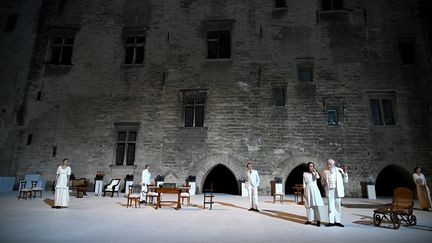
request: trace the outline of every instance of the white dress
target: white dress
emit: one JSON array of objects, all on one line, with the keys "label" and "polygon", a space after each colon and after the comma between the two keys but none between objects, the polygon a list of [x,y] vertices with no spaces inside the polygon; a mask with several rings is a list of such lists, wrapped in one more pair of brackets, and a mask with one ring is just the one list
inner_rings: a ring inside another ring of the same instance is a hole
[{"label": "white dress", "polygon": [[320,191],[317,185],[317,180],[319,177],[318,178],[314,176],[313,175],[312,173],[304,172],[303,176],[304,184],[304,185],[305,207],[322,206],[324,206]]},{"label": "white dress", "polygon": [[69,203],[69,195],[68,178],[71,174],[71,169],[68,165],[64,170],[62,166],[59,166],[56,173],[58,176],[58,178],[56,182],[55,191],[55,197],[54,206],[68,207]]}]

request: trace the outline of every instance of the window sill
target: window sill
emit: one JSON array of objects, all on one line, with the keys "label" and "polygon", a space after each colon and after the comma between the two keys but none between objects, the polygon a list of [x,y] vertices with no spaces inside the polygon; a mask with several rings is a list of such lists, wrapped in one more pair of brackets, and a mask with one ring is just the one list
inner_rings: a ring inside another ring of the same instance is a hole
[{"label": "window sill", "polygon": [[274,7],[273,10],[275,12],[279,12],[288,11],[288,7]]},{"label": "window sill", "polygon": [[233,59],[231,58],[214,58],[212,59],[206,58],[205,61],[211,63],[211,62],[220,63],[229,63],[233,62]]},{"label": "window sill", "polygon": [[108,166],[113,169],[125,169],[132,168],[136,169],[137,167],[137,165],[118,165],[112,164]]},{"label": "window sill", "polygon": [[122,63],[121,68],[126,68],[124,69],[131,68],[140,68],[145,66],[143,62],[142,64],[123,64]]},{"label": "window sill", "polygon": [[185,130],[208,130],[208,127],[186,127],[182,126],[181,128],[180,126],[180,129]]}]

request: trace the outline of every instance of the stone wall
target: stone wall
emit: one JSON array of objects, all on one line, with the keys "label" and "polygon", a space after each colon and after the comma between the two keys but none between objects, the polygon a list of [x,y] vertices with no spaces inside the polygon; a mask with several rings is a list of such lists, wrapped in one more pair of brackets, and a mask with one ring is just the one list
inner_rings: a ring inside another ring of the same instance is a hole
[{"label": "stone wall", "polygon": [[[418,19],[409,10],[415,3],[409,0],[387,1],[345,1],[345,11],[321,11],[319,1],[288,0],[288,8],[274,9],[272,1],[252,0],[201,1],[185,0],[166,1],[108,0],[74,1],[45,0],[42,5],[30,72],[26,85],[28,89],[17,102],[24,111],[22,124],[16,124],[5,144],[14,144],[4,149],[14,157],[10,161],[10,174],[40,173],[48,180],[53,180],[56,166],[67,156],[72,163],[73,173],[79,177],[93,178],[97,171],[104,171],[107,179],[134,174],[138,184],[145,164],[152,164],[152,176],[165,175],[167,180],[181,184],[188,175],[196,175],[200,192],[208,172],[219,163],[228,167],[238,179],[245,175],[246,163],[251,158],[262,179],[261,193],[270,194],[270,180],[276,176],[286,178],[295,167],[309,161],[315,161],[319,170],[323,170],[326,158],[332,158],[349,167],[350,179],[346,194],[356,197],[361,195],[361,183],[369,175],[376,177],[384,167],[395,164],[409,171],[417,164],[423,167],[430,180],[432,154],[431,109],[427,108],[431,101],[430,55],[426,55],[426,45]],[[77,29],[71,66],[47,65],[50,31],[55,26],[66,26]],[[135,166],[115,166],[115,122],[139,122]],[[206,30],[209,20],[232,22],[231,59],[206,59]],[[145,61],[143,65],[124,65],[123,29],[130,27],[146,29]],[[200,90],[206,93],[204,127],[184,127],[184,109],[182,100],[187,90]],[[373,126],[370,113],[369,97],[376,94],[393,95],[396,126]],[[398,45],[400,38],[415,38],[416,65],[402,65]],[[298,82],[297,64],[303,60],[312,60],[314,81],[309,83]],[[286,87],[286,106],[274,107],[273,87]],[[324,109],[331,106],[338,110],[339,125],[328,126]],[[419,111],[426,114],[423,125],[413,121],[414,107],[427,107]],[[24,144],[28,134],[34,135],[31,145]],[[42,100],[35,100],[37,92],[42,92]]]}]

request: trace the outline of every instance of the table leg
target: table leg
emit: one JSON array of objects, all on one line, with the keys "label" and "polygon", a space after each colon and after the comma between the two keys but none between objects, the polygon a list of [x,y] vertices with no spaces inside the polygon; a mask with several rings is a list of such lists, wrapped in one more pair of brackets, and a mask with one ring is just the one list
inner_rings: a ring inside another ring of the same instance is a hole
[{"label": "table leg", "polygon": [[181,198],[181,194],[179,191],[178,195],[178,199],[177,210],[180,209],[181,209],[181,200],[180,202]]}]

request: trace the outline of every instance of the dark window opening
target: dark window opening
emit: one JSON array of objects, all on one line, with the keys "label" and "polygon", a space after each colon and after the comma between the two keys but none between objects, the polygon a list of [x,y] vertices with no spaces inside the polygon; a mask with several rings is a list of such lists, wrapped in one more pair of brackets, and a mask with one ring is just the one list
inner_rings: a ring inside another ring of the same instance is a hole
[{"label": "dark window opening", "polygon": [[133,37],[127,37],[125,43],[125,64],[140,64],[144,63],[145,45],[145,37],[143,36],[135,36]]},{"label": "dark window opening", "polygon": [[403,41],[405,42],[400,42],[399,45],[400,52],[402,63],[403,64],[409,65],[410,64],[415,64],[415,49],[413,41]]},{"label": "dark window opening", "polygon": [[322,10],[342,10],[343,8],[343,0],[322,0]]},{"label": "dark window opening", "polygon": [[394,113],[393,112],[392,101],[389,99],[370,99],[370,104],[372,119],[373,124],[376,125],[395,125]]},{"label": "dark window opening", "polygon": [[229,58],[231,57],[231,40],[230,31],[208,31],[207,34],[207,57],[208,59]]},{"label": "dark window opening", "polygon": [[203,127],[204,125],[204,110],[205,98],[185,98],[184,102],[185,104],[185,111],[184,115],[185,119],[185,127]]},{"label": "dark window opening", "polygon": [[338,125],[338,118],[337,109],[335,108],[329,108],[329,110],[328,108],[326,112],[327,114],[327,124],[330,125],[334,125],[332,126]]},{"label": "dark window opening", "polygon": [[74,38],[72,37],[55,37],[52,44],[51,51],[51,63],[57,65],[61,64],[62,65],[69,65],[73,63],[71,63],[74,40]]},{"label": "dark window opening", "polygon": [[28,134],[27,139],[26,145],[31,145],[32,141],[33,134],[32,136],[32,134]]},{"label": "dark window opening", "polygon": [[39,101],[41,100],[41,91],[38,91],[37,94],[36,100]]},{"label": "dark window opening", "polygon": [[14,30],[16,26],[18,15],[14,14],[16,15],[10,15],[8,16],[4,30],[4,31],[8,31],[10,32]]},{"label": "dark window opening", "polygon": [[285,100],[286,98],[285,93],[285,89],[281,88],[277,88],[275,89],[274,90],[274,102],[276,107],[281,107],[285,106]]},{"label": "dark window opening", "polygon": [[313,80],[313,67],[308,65],[299,65],[297,66],[298,76],[298,80],[301,82],[312,82]]},{"label": "dark window opening", "polygon": [[116,158],[116,165],[134,165],[135,160],[136,140],[137,136],[137,132],[135,131],[118,131],[117,136]]},{"label": "dark window opening", "polygon": [[285,8],[287,7],[286,2],[286,0],[275,0],[275,8]]}]

